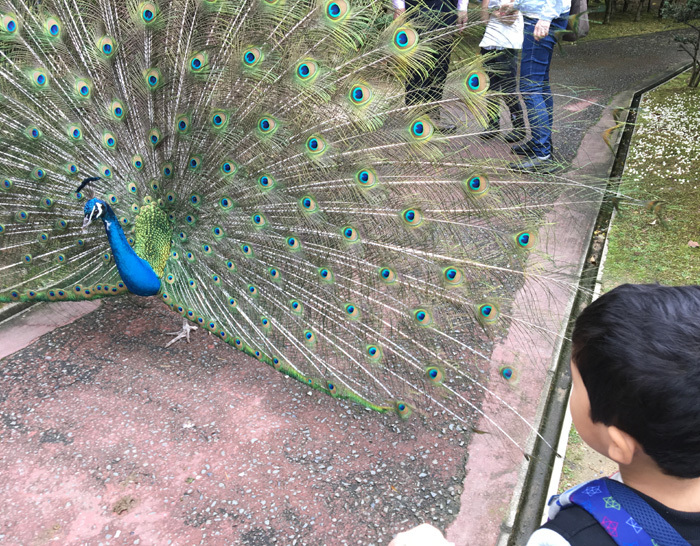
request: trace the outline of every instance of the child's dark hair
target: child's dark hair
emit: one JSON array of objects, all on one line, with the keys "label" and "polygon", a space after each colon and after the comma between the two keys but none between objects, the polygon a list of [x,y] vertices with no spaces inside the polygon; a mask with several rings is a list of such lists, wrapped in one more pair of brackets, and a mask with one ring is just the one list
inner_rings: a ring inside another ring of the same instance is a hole
[{"label": "child's dark hair", "polygon": [[577,319],[572,337],[573,343],[572,358],[582,378],[590,400],[592,421],[615,426],[631,435],[666,474],[681,478],[700,478],[700,286],[669,287],[657,285],[626,285],[618,287],[602,296],[585,309]]}]

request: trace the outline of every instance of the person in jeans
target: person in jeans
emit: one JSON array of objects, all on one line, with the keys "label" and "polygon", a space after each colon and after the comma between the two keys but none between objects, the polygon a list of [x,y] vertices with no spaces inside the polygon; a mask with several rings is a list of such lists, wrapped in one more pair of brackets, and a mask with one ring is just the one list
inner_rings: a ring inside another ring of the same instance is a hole
[{"label": "person in jeans", "polygon": [[[409,106],[413,105],[441,101],[443,95],[453,43],[453,36],[448,34],[445,38],[431,42],[436,50],[434,64],[426,74],[421,71],[414,71],[410,73],[406,85],[406,102]],[[394,19],[401,17],[407,8],[416,8],[429,16],[430,23],[426,31],[431,31],[449,27],[456,24],[463,29],[467,22],[467,8],[468,0],[392,0],[394,11]],[[451,132],[456,129],[455,125],[448,122],[440,122],[440,108],[436,107],[432,110],[431,116],[437,128],[444,132]]]},{"label": "person in jeans", "polygon": [[527,157],[523,162],[510,165],[514,169],[524,171],[551,171],[554,167],[552,156],[553,99],[550,86],[549,73],[553,50],[556,42],[555,33],[566,29],[567,22],[572,0],[515,0],[514,7],[522,12],[524,19],[524,36],[520,70],[520,91],[527,109],[527,115],[531,133],[530,141],[513,147],[514,153]]},{"label": "person in jeans", "polygon": [[[505,142],[514,143],[523,139],[525,135],[524,114],[517,91],[518,56],[523,42],[523,15],[510,5],[502,6],[502,0],[483,0],[481,9],[482,19],[487,24],[480,48],[484,66],[490,77],[490,90],[502,94],[503,100],[508,108],[513,130],[502,137]],[[488,112],[489,117],[487,129],[480,137],[486,140],[500,135],[500,109],[497,101],[492,100]]]}]

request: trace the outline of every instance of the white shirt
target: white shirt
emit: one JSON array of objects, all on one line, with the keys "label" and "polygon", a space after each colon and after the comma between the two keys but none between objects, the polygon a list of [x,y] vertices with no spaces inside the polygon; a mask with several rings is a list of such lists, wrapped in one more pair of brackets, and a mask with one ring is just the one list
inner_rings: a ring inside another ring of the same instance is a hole
[{"label": "white shirt", "polygon": [[[466,11],[468,4],[468,0],[457,0],[457,11]],[[393,5],[395,9],[405,9],[405,0],[392,0]]]},{"label": "white shirt", "polygon": [[[515,16],[518,17],[512,25],[508,25],[502,22],[493,14],[490,15],[480,47],[490,49],[522,49],[523,38],[524,34],[524,25],[522,13],[518,11]],[[489,9],[497,9],[503,3],[502,0],[489,0],[488,5]]]}]

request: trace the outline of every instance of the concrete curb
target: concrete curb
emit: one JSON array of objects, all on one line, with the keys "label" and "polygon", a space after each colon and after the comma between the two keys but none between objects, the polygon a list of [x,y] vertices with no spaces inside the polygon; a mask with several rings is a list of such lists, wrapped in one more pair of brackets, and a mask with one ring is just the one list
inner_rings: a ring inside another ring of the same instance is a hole
[{"label": "concrete curb", "polygon": [[[639,101],[644,94],[686,71],[692,65],[686,64],[679,68],[675,68],[641,82],[641,86],[636,92],[626,91],[615,96],[597,124],[586,133],[573,164],[586,165],[594,171],[605,169],[609,180],[608,191],[614,191],[622,173],[634,128],[634,122]],[[558,485],[563,462],[556,459],[557,453],[553,453],[544,446],[542,440],[537,439],[532,460],[523,464],[527,470],[522,486],[517,488],[510,508],[516,512],[512,529],[501,534],[498,545],[511,545],[524,544],[531,533],[540,525],[550,491]],[[563,456],[566,450],[571,423],[567,426],[569,387],[568,366],[570,347],[567,339],[560,349],[556,374],[547,398],[547,407],[540,430],[541,435],[552,445],[557,445],[557,452]],[[588,303],[590,294],[599,289],[602,259],[594,266],[586,266],[592,256],[594,240],[592,236],[589,250],[582,265],[582,274],[579,292],[574,301],[567,331],[573,326],[574,310]],[[625,130],[617,134],[614,146],[615,154],[608,150],[607,154],[598,150],[591,153],[587,141],[590,137],[599,138],[606,126],[611,126],[613,108],[626,105],[630,107]],[[613,218],[612,212],[602,208],[591,230],[603,225],[608,230]],[[537,454],[545,454],[548,450],[551,455],[540,458]],[[522,488],[523,494],[518,498],[517,490]],[[603,247],[606,254],[607,239]],[[587,168],[581,171],[590,173]]]}]

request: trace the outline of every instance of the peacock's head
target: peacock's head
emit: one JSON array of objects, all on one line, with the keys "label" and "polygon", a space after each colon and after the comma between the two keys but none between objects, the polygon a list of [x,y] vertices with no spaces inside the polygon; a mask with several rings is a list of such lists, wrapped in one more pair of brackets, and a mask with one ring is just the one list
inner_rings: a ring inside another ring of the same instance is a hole
[{"label": "peacock's head", "polygon": [[90,225],[93,220],[101,218],[106,214],[108,207],[104,201],[96,198],[91,198],[85,205],[84,209],[83,232]]}]

